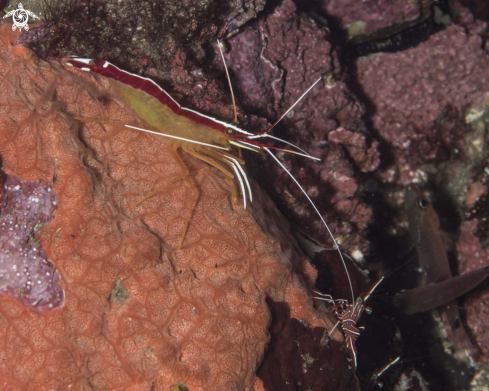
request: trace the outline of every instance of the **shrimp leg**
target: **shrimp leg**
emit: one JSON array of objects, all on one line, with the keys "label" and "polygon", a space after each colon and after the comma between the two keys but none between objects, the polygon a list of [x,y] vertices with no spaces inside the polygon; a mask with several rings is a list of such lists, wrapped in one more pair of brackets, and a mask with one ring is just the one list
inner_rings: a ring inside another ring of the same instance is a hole
[{"label": "shrimp leg", "polygon": [[178,249],[182,247],[183,243],[188,227],[192,213],[195,207],[196,201],[199,193],[197,188],[190,178],[190,173],[188,169],[182,161],[178,155],[177,151],[179,147],[178,143],[172,144],[169,140],[167,143],[169,151],[176,162],[179,166],[182,172],[182,174],[165,182],[161,185],[156,188],[155,190],[148,194],[135,204],[138,205],[156,194],[163,189],[183,179],[185,179],[189,185],[192,193],[192,197],[190,201],[190,205],[188,208],[185,220],[184,227],[183,231],[180,238]]},{"label": "shrimp leg", "polygon": [[237,192],[236,187],[233,181],[234,175],[229,171],[216,162],[214,159],[188,147],[183,147],[183,150],[190,155],[202,161],[203,161],[216,168],[223,173],[230,186],[233,200],[237,203]]}]

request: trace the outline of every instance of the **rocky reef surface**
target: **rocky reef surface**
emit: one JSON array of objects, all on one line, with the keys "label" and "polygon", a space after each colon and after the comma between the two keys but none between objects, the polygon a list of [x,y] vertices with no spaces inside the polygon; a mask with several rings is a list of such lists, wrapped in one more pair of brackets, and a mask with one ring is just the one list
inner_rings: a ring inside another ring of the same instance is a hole
[{"label": "rocky reef surface", "polygon": [[[439,215],[453,272],[462,273],[488,265],[489,232],[487,198],[489,177],[487,144],[489,116],[488,8],[484,1],[364,1],[354,11],[346,1],[191,1],[139,2],[99,0],[50,2],[43,8],[31,1],[23,4],[44,17],[44,23],[18,36],[3,34],[0,145],[4,168],[11,180],[38,181],[55,193],[58,205],[40,232],[30,227],[22,234],[30,248],[40,240],[42,254],[28,253],[47,261],[53,273],[59,273],[57,299],[44,299],[58,309],[29,309],[37,299],[22,302],[9,287],[2,299],[4,346],[27,346],[16,350],[19,362],[46,362],[52,356],[56,365],[29,364],[16,381],[18,387],[34,378],[48,379],[38,374],[65,361],[66,384],[106,389],[153,384],[155,388],[182,383],[190,389],[353,390],[359,387],[353,370],[344,365],[349,354],[343,344],[322,337],[335,321],[320,302],[310,300],[313,285],[337,298],[349,298],[343,269],[334,253],[325,250],[313,259],[315,270],[303,255],[274,205],[253,185],[256,200],[248,212],[231,202],[226,182],[214,169],[182,153],[200,193],[184,247],[176,249],[190,194],[184,182],[176,184],[138,207],[132,207],[139,197],[179,171],[163,140],[139,135],[113,127],[75,121],[69,117],[97,118],[116,123],[137,121],[117,99],[103,79],[64,69],[59,60],[68,55],[105,59],[129,71],[153,78],[186,106],[230,123],[233,113],[222,61],[216,53],[216,38],[222,38],[237,102],[239,125],[252,132],[263,130],[283,114],[317,78],[323,79],[273,130],[273,135],[295,144],[322,161],[318,163],[282,152],[276,154],[298,180],[330,226],[342,249],[372,276],[388,275],[379,293],[385,297],[416,284],[416,272],[394,271],[410,258],[406,219],[402,210],[404,186],[411,182],[424,186]],[[358,341],[358,378],[363,390],[383,381],[403,389],[427,383],[433,390],[478,388],[488,386],[487,286],[481,286],[461,302],[466,312],[467,329],[482,354],[473,363],[453,359],[444,321],[427,314],[405,318],[388,303],[371,298],[372,315],[361,318],[366,329]],[[270,196],[294,230],[315,240],[314,249],[333,247],[331,238],[300,190],[272,158],[244,152],[248,172]],[[44,333],[40,350],[16,324],[40,324],[39,329],[54,330],[53,321],[65,338],[54,344]],[[403,359],[377,379],[375,373],[398,354]],[[366,276],[355,272],[354,286],[367,287]],[[287,147],[274,139],[266,141],[272,146]],[[14,377],[13,371],[3,364],[2,372]],[[323,374],[336,368],[334,377]]]}]

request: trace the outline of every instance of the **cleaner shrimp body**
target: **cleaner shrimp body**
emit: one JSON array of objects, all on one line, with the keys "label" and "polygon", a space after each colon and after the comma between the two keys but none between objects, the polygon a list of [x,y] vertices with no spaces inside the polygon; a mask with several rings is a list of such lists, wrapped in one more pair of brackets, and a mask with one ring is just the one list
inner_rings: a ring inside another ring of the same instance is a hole
[{"label": "cleaner shrimp body", "polygon": [[[251,189],[244,170],[244,161],[233,153],[233,149],[245,148],[257,152],[266,151],[271,154],[270,149],[276,149],[300,155],[315,160],[319,160],[297,147],[300,152],[265,145],[256,139],[268,137],[290,144],[266,133],[275,125],[255,135],[236,126],[202,114],[190,109],[181,107],[172,97],[151,79],[138,76],[125,71],[106,61],[80,58],[69,58],[65,63],[83,70],[93,72],[109,78],[113,88],[136,113],[140,117],[156,131],[127,125],[125,127],[170,138],[173,145],[219,169],[228,180],[235,200],[237,199],[237,191],[233,180],[235,175],[240,185],[245,209],[247,198],[245,187],[252,202]],[[320,80],[319,78],[308,91],[314,87]],[[82,121],[87,119],[75,118]]]},{"label": "cleaner shrimp body", "polygon": [[[348,278],[351,294],[352,305],[347,305],[344,299],[344,311],[333,311],[338,320],[337,324],[327,332],[331,335],[339,324],[345,333],[349,350],[356,365],[356,350],[354,346],[355,339],[350,332],[348,311],[353,310],[355,324],[366,306],[356,302],[350,278],[342,252],[332,232],[316,206],[302,186],[284,165],[271,151],[273,149],[298,155],[318,161],[319,160],[293,144],[269,134],[278,122],[286,116],[305,95],[321,81],[322,77],[318,78],[278,120],[266,129],[256,133],[251,133],[236,126],[180,106],[172,97],[152,80],[125,71],[106,61],[72,57],[63,61],[68,65],[107,77],[114,89],[136,113],[143,120],[148,124],[150,129],[146,129],[129,125],[120,125],[122,127],[165,137],[167,138],[170,151],[181,168],[182,174],[164,183],[142,198],[138,204],[153,196],[163,188],[181,180],[186,180],[194,192],[192,206],[196,201],[199,192],[190,178],[189,171],[178,155],[178,149],[218,169],[225,177],[230,186],[233,199],[236,203],[239,193],[242,195],[244,208],[247,204],[247,198],[252,203],[252,193],[245,169],[245,163],[241,156],[241,147],[259,153],[266,151],[298,186],[323,223],[336,246]],[[295,150],[269,146],[258,139],[270,138],[287,144]],[[185,236],[193,209],[189,208],[179,246],[183,245]],[[103,122],[99,120],[76,118],[77,120]],[[231,91],[236,122],[236,110],[231,87]],[[236,186],[236,181],[239,185],[240,192]]]}]

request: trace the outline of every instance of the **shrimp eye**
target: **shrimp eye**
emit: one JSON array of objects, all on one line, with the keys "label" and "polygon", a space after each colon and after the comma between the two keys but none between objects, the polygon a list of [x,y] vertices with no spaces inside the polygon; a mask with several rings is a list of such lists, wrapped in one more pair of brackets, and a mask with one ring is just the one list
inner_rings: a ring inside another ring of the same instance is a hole
[{"label": "shrimp eye", "polygon": [[230,136],[235,134],[235,129],[229,127],[225,129],[225,133],[229,135],[230,135]]},{"label": "shrimp eye", "polygon": [[420,207],[422,209],[426,209],[428,207],[429,203],[426,199],[422,198],[418,201],[419,208]]}]

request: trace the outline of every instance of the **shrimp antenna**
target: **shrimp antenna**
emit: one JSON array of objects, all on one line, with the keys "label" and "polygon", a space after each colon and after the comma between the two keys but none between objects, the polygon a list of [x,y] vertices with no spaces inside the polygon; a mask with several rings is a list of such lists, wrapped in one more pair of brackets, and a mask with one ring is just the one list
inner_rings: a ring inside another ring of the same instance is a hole
[{"label": "shrimp antenna", "polygon": [[321,76],[297,99],[295,103],[280,116],[278,120],[277,120],[269,127],[263,131],[256,134],[259,135],[263,135],[267,133],[272,129],[290,112],[315,86],[322,78],[322,76]]},{"label": "shrimp antenna", "polygon": [[305,155],[302,156],[305,156],[314,160],[316,160],[320,161],[321,159],[313,157],[311,155],[301,148],[287,141],[271,135],[267,134],[259,134],[261,135],[250,136],[247,138],[252,139],[253,139],[265,137],[271,138],[289,145],[299,150]]},{"label": "shrimp antenna", "polygon": [[[336,248],[339,254],[346,272],[351,291],[352,297],[352,302],[355,306],[355,299],[351,279],[345,262],[344,257],[341,251],[338,243],[328,225],[311,199],[307,193],[292,174],[290,172],[274,154],[270,151],[268,147],[263,147],[282,168],[292,179],[297,185],[303,193],[313,207],[323,223],[336,246]],[[379,284],[377,283],[375,287]]]},{"label": "shrimp antenna", "polygon": [[[288,149],[278,147],[268,146],[266,146],[270,149],[278,150],[279,151],[293,154],[305,157],[306,158],[316,161],[321,161],[321,159],[319,158],[314,157],[306,153],[302,153]],[[293,144],[290,145],[294,146]]]},{"label": "shrimp antenna", "polygon": [[228,70],[225,59],[223,53],[222,47],[223,45],[218,38],[217,43],[218,41],[218,46],[224,66],[229,86],[232,100],[234,115],[234,123],[237,123],[237,113],[234,95],[232,86]]},{"label": "shrimp antenna", "polygon": [[[276,137],[265,133],[269,132],[284,116],[288,114],[299,101],[318,83],[321,78],[319,78],[279,119],[270,127],[263,132],[258,133],[255,135],[248,138],[251,139],[265,137],[271,138],[289,145],[299,150],[303,153],[302,157],[303,156],[315,159],[316,161],[321,159],[314,158],[304,150],[297,146],[289,142]],[[237,118],[237,111],[236,107],[234,94],[227,65],[224,56],[222,49],[223,45],[219,39],[217,41],[219,50],[224,66],[232,100],[234,116],[234,123],[238,123]],[[283,151],[292,152],[287,150]]]}]

